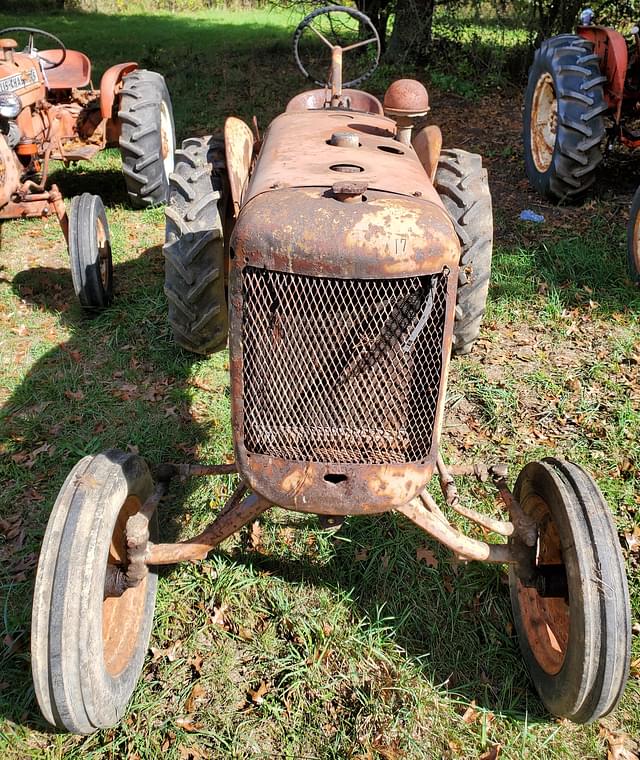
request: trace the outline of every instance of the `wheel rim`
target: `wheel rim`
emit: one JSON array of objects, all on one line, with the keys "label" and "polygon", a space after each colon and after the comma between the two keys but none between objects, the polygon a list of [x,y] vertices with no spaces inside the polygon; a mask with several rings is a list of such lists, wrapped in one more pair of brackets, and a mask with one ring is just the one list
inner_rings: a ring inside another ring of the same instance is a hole
[{"label": "wheel rim", "polygon": [[532,101],[530,131],[531,151],[535,166],[539,172],[544,173],[549,169],[552,161],[557,135],[557,100],[553,80],[550,74],[545,73],[537,81]]},{"label": "wheel rim", "polygon": [[[127,666],[136,647],[136,641],[145,616],[145,604],[147,581],[146,577],[138,586],[127,589],[121,596],[104,598],[102,609],[102,622],[103,656],[106,670],[113,677],[117,677]],[[107,564],[121,566],[126,563],[126,548],[125,529],[128,518],[139,511],[141,503],[137,496],[129,496],[124,503],[118,515],[112,536]]]},{"label": "wheel rim", "polygon": [[[541,597],[535,588],[524,587],[518,579],[517,590],[522,622],[529,646],[540,668],[550,675],[554,675],[560,671],[565,659],[569,637],[569,605],[565,599]],[[562,564],[562,555],[560,538],[547,503],[536,494],[527,499],[526,510],[538,523],[539,529],[536,562],[544,565]]]},{"label": "wheel rim", "polygon": [[173,148],[175,140],[174,139],[173,126],[169,109],[166,102],[162,101],[160,110],[161,130],[161,149],[165,176],[167,179],[174,169],[174,152]]},{"label": "wheel rim", "polygon": [[104,226],[100,218],[96,219],[96,237],[98,249],[98,257],[100,277],[103,287],[108,290],[110,276],[110,263],[111,255],[110,242]]}]

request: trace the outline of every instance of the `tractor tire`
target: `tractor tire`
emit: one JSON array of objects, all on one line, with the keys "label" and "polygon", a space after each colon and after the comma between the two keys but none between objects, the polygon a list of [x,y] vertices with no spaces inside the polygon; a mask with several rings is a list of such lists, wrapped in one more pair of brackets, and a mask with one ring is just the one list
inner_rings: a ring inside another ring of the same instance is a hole
[{"label": "tractor tire", "polygon": [[165,292],[168,302],[168,318],[176,343],[190,351],[206,355],[225,347],[228,331],[228,316],[225,287],[225,251],[222,220],[220,211],[223,182],[216,169],[220,154],[224,150],[220,141],[209,136],[184,140],[182,150],[176,151],[175,171],[171,176],[171,188],[169,204],[166,208],[166,233],[163,251],[165,259]]},{"label": "tractor tire", "polygon": [[631,204],[629,221],[627,228],[627,255],[629,271],[632,280],[636,285],[640,286],[640,188],[638,188],[635,193]]},{"label": "tractor tire", "polygon": [[102,201],[99,196],[84,193],[73,198],[71,202],[68,216],[69,220],[68,247],[71,271],[74,290],[83,309],[88,312],[96,312],[109,306],[113,299],[113,269],[109,227]]},{"label": "tractor tire", "polygon": [[535,565],[562,568],[565,574],[564,593],[559,589],[546,595],[542,589],[522,586],[512,565],[508,574],[514,621],[522,654],[541,699],[551,714],[579,723],[592,722],[612,712],[622,695],[629,673],[632,634],[630,601],[624,561],[615,524],[606,502],[593,478],[577,464],[546,457],[542,462],[528,463],[518,476],[514,493],[523,510],[536,521],[538,528]]},{"label": "tractor tire", "polygon": [[594,55],[592,43],[575,35],[565,34],[544,41],[536,52],[529,74],[524,103],[523,136],[525,169],[528,179],[537,192],[554,201],[573,199],[583,194],[595,182],[596,170],[602,159],[601,143],[605,135],[604,114],[608,109],[604,96],[603,84],[608,80],[601,73],[598,56]]},{"label": "tractor tire", "polygon": [[441,151],[435,178],[435,187],[452,220],[460,241],[461,254],[452,352],[458,356],[469,353],[479,335],[486,304],[491,271],[493,240],[493,227],[492,204],[486,169],[483,168],[481,156],[457,149]]},{"label": "tractor tire", "polygon": [[126,76],[120,96],[118,116],[121,124],[121,134],[119,142],[122,160],[122,167],[129,199],[133,208],[144,208],[167,203],[169,195],[169,176],[174,168],[175,132],[171,100],[164,78],[158,73],[145,70],[136,70]]},{"label": "tractor tire", "polygon": [[[157,572],[153,567],[139,585],[128,589],[120,596],[105,597],[105,583],[109,566],[121,567],[126,553],[126,519],[138,511],[153,491],[153,481],[143,458],[127,452],[110,450],[94,456],[86,456],[73,467],[59,493],[50,516],[40,553],[34,591],[31,636],[31,666],[37,700],[45,719],[57,728],[79,734],[87,734],[115,725],[122,717],[140,676],[151,632],[157,587]],[[151,540],[157,542],[157,518],[155,514],[149,524]]]}]

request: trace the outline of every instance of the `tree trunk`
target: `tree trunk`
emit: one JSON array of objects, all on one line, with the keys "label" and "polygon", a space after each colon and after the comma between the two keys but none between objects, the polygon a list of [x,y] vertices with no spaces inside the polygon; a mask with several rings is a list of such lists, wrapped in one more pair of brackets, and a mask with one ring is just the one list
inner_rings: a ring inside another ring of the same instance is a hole
[{"label": "tree trunk", "polygon": [[387,48],[385,58],[387,62],[398,64],[410,60],[418,61],[424,60],[428,57],[432,36],[432,26],[435,0],[398,0],[393,30]]}]

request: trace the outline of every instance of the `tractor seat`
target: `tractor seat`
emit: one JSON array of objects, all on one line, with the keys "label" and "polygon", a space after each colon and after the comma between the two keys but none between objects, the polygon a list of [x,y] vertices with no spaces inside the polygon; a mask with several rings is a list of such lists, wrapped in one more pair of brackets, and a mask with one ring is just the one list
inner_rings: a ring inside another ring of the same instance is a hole
[{"label": "tractor seat", "polygon": [[[52,89],[62,89],[81,88],[86,86],[90,83],[91,75],[91,63],[87,56],[79,51],[67,50],[66,58],[60,66],[50,69],[45,68],[44,73],[48,87]],[[38,51],[42,56],[54,62],[60,60],[61,53],[59,49]]]},{"label": "tractor seat", "polygon": [[[326,95],[325,89],[316,89],[303,92],[293,97],[287,104],[286,111],[290,112],[320,109],[324,108]],[[383,115],[383,108],[379,100],[372,95],[363,91],[352,89],[346,89],[342,91],[343,97],[350,97],[350,110]]]}]

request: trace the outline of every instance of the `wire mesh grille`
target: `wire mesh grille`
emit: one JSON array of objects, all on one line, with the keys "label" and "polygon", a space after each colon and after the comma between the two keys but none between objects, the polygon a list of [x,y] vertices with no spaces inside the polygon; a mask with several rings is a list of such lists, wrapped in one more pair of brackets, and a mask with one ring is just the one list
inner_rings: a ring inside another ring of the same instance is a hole
[{"label": "wire mesh grille", "polygon": [[444,274],[400,279],[348,280],[305,276],[249,267],[243,269],[243,362],[245,447],[251,452],[302,461],[374,464],[420,462],[427,458],[432,442],[442,367],[442,349],[446,304],[447,279]]}]

